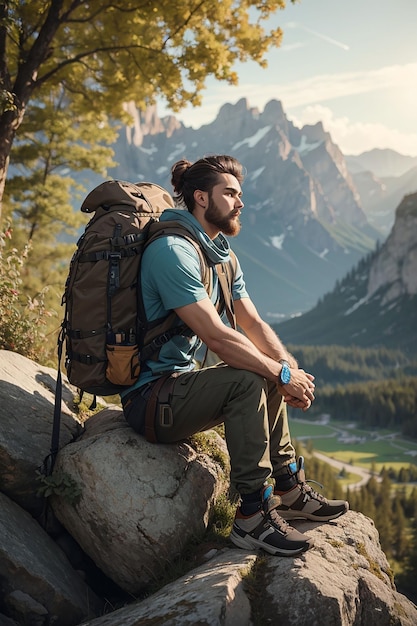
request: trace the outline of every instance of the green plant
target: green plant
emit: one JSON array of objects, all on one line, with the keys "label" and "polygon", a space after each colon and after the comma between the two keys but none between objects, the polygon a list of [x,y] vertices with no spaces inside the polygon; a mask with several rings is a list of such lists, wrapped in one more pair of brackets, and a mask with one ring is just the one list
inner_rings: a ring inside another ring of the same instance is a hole
[{"label": "green plant", "polygon": [[23,294],[21,289],[22,281],[22,275],[28,262],[30,245],[26,245],[22,252],[10,245],[8,241],[12,239],[12,229],[10,225],[0,234],[0,349],[10,350],[40,362],[45,354],[45,333],[46,319],[51,317],[54,313],[46,309],[44,299],[48,288],[46,287],[35,297]]},{"label": "green plant", "polygon": [[53,474],[49,476],[39,473],[37,479],[41,483],[37,493],[39,496],[47,498],[53,495],[56,495],[61,497],[74,506],[78,502],[82,494],[81,488],[75,480],[68,474],[57,469]]},{"label": "green plant", "polygon": [[251,567],[246,570],[240,570],[245,591],[250,601],[251,607],[251,618],[254,626],[262,626],[267,623],[272,623],[276,621],[276,616],[268,615],[268,607],[265,601],[266,575],[268,562],[267,556],[262,555],[257,557],[256,561]]},{"label": "green plant", "polygon": [[216,500],[211,515],[210,524],[207,535],[208,540],[218,541],[222,542],[223,540],[227,539],[231,531],[234,519],[236,507],[230,500],[226,494],[220,494]]},{"label": "green plant", "polygon": [[221,468],[226,474],[229,470],[229,457],[219,446],[216,436],[212,432],[209,431],[205,432],[200,432],[193,435],[190,439],[191,444],[197,452],[210,456]]},{"label": "green plant", "polygon": [[[380,579],[384,582],[386,582],[385,578],[378,563],[371,558],[368,553],[364,544],[361,542],[356,544],[357,553],[361,555],[368,561],[370,570],[376,577]],[[388,572],[388,576],[392,582],[392,576],[391,572]]]}]

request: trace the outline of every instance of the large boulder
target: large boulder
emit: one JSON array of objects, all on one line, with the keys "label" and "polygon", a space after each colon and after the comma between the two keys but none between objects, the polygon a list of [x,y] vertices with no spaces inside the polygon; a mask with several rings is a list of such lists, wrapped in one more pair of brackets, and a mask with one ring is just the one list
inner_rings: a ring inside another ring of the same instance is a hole
[{"label": "large boulder", "polygon": [[[1,421],[0,436],[0,491],[7,495],[34,516],[40,516],[44,502],[36,496],[39,486],[37,471],[50,450],[54,407],[54,396],[56,381],[56,371],[50,368],[44,367],[16,353],[0,349],[0,417]],[[80,426],[72,409],[74,393],[64,377],[60,437],[62,446],[66,444],[80,432]]]},{"label": "large boulder", "polygon": [[0,607],[19,624],[29,624],[35,626],[45,626],[49,624],[59,624],[59,626],[75,626],[83,619],[100,615],[103,609],[103,603],[86,584],[81,577],[70,565],[64,554],[31,516],[6,496],[0,493]]},{"label": "large boulder", "polygon": [[218,553],[215,558],[188,573],[141,602],[133,602],[129,605],[114,612],[83,623],[83,626],[134,626],[151,624],[157,626],[253,626],[251,615],[252,611],[250,599],[245,591],[243,581],[247,575],[253,576],[253,570],[258,558],[257,554],[235,549],[227,549]]},{"label": "large boulder", "polygon": [[358,512],[351,511],[331,523],[298,522],[297,529],[314,537],[315,547],[297,559],[268,559],[264,574],[266,583],[263,596],[265,623],[275,621],[290,626],[414,626],[417,622],[417,607],[404,596],[396,591],[393,579],[393,573],[379,542],[379,536],[373,521]]},{"label": "large boulder", "polygon": [[124,590],[132,594],[137,594],[163,571],[166,563],[179,555],[189,539],[202,534],[207,526],[212,505],[223,487],[221,469],[206,454],[198,454],[189,444],[167,445],[150,444],[128,426],[120,409],[109,407],[87,420],[82,436],[62,449],[58,456],[55,473],[69,476],[81,489],[81,496],[76,503],[59,496],[53,496],[52,505],[55,515],[102,571]]}]

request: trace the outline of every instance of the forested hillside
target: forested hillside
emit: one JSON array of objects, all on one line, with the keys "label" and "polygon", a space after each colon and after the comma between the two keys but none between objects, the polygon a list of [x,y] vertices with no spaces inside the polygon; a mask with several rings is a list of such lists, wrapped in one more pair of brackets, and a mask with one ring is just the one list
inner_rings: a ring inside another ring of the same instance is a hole
[{"label": "forested hillside", "polygon": [[335,346],[289,346],[301,367],[315,375],[315,380],[317,388],[316,399],[310,411],[311,415],[326,413],[336,420],[352,420],[353,414],[357,423],[362,427],[396,428],[406,436],[417,438],[417,359],[412,359],[399,350],[378,349]]},{"label": "forested hillside", "polygon": [[[405,355],[401,350],[390,350],[386,348],[362,348],[355,346],[328,345],[324,346],[308,345],[297,345],[289,343],[288,347],[303,368],[313,373],[316,378],[316,382],[319,386],[342,384],[353,382],[374,381],[383,380],[387,378],[399,378],[405,376],[417,376],[417,357]],[[285,341],[285,334],[281,338]]]}]

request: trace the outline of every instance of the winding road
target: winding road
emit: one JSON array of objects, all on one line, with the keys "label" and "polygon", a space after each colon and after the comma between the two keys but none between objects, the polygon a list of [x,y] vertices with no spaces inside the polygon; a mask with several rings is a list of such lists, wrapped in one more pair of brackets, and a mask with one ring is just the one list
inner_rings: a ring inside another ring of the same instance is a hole
[{"label": "winding road", "polygon": [[[355,483],[349,485],[349,490],[357,490],[361,487],[365,485],[373,475],[371,471],[350,464],[345,462],[338,461],[319,452],[313,451],[313,455],[320,460],[327,463],[340,470],[345,469],[345,471],[350,473],[354,473],[360,476],[360,479]],[[374,476],[377,481],[381,480],[379,476]]]}]

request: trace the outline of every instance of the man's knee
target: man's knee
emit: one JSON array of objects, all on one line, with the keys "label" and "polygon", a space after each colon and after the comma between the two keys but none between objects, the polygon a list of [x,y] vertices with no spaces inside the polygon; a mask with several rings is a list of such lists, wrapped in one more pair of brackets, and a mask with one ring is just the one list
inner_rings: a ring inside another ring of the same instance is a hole
[{"label": "man's knee", "polygon": [[255,390],[263,390],[267,392],[268,385],[267,380],[263,377],[251,371],[237,369],[233,371],[236,373],[235,381],[241,385],[246,389],[252,388]]}]

